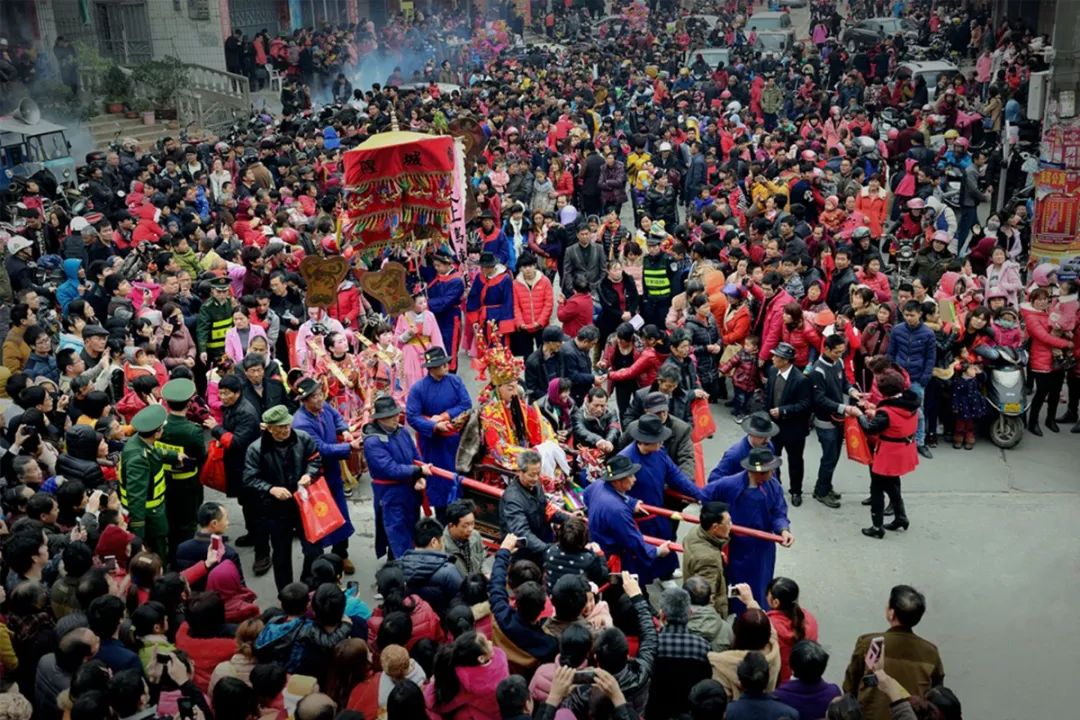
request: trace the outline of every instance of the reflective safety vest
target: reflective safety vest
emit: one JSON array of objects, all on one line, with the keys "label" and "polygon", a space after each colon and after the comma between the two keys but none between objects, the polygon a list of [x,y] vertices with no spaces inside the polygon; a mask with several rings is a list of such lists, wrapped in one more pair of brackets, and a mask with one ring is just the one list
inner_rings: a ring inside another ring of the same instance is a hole
[{"label": "reflective safety vest", "polygon": [[643,265],[642,276],[644,293],[646,297],[657,298],[666,298],[672,296],[672,287],[670,271],[671,259],[665,256],[659,256],[659,262],[654,261],[650,263],[653,258],[647,258]]},{"label": "reflective safety vest", "polygon": [[[175,466],[165,462],[163,466],[170,479],[181,480],[189,479],[198,475],[198,469],[190,458],[179,465]],[[165,453],[170,452],[178,455],[186,450],[181,446],[168,443],[157,440],[155,443],[155,447]]]},{"label": "reflective safety vest", "polygon": [[209,339],[207,343],[207,350],[219,350],[225,348],[225,338],[227,333],[233,326],[233,320],[231,311],[229,317],[220,320],[216,320],[211,323],[211,327]]},{"label": "reflective safety vest", "polygon": [[[165,500],[166,482],[164,464],[159,463],[158,468],[152,479],[152,483],[146,494],[147,499],[145,505],[146,510],[152,510],[161,506]],[[131,479],[125,477],[124,466],[122,459],[117,472],[118,477],[119,497],[122,506],[128,510],[128,484]]]}]

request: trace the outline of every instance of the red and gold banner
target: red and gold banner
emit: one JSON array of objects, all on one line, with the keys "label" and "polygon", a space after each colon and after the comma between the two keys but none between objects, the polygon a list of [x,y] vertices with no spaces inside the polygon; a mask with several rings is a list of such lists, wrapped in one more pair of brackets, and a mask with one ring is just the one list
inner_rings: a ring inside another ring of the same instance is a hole
[{"label": "red and gold banner", "polygon": [[1059,261],[1080,254],[1080,171],[1049,169],[1038,171],[1035,180],[1036,186],[1034,220],[1032,231],[1032,255],[1041,260]]},{"label": "red and gold banner", "polygon": [[342,222],[343,243],[360,251],[385,245],[398,240],[409,241],[418,235],[446,237],[450,219],[453,190],[454,148],[452,137],[398,131],[376,134],[356,148],[344,153],[344,178],[347,191],[345,216]]}]

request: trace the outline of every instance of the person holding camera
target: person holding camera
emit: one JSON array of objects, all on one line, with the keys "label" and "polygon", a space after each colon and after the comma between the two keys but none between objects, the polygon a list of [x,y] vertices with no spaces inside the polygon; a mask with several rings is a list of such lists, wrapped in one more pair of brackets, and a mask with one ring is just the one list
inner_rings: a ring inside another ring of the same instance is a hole
[{"label": "person holding camera", "polygon": [[890,627],[884,632],[877,632],[861,635],[856,641],[851,661],[845,673],[843,689],[847,695],[857,695],[864,717],[868,720],[889,720],[892,697],[889,684],[880,684],[880,676],[875,677],[876,671],[886,672],[906,691],[920,695],[944,683],[944,671],[942,661],[936,645],[914,633],[913,629],[921,620],[926,610],[926,597],[910,585],[897,585],[891,589],[884,616]]}]

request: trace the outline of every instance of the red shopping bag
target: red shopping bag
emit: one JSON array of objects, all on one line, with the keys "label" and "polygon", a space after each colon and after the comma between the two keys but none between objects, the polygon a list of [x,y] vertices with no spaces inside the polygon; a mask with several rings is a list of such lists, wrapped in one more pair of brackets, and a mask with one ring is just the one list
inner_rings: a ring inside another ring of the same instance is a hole
[{"label": "red shopping bag", "polygon": [[850,460],[866,465],[870,465],[872,461],[872,455],[867,438],[857,418],[848,416],[844,421],[844,436],[847,455]]},{"label": "red shopping bag", "polygon": [[206,459],[200,473],[200,481],[203,486],[222,492],[226,492],[226,473],[224,463],[225,446],[220,440],[214,439],[209,443]]},{"label": "red shopping bag", "polygon": [[692,440],[697,442],[714,434],[717,430],[715,422],[712,416],[708,401],[704,399],[699,398],[691,401],[691,408],[693,425],[692,430]]},{"label": "red shopping bag", "polygon": [[345,524],[345,520],[334,499],[324,478],[320,478],[305,488],[299,488],[294,496],[298,504],[305,536],[308,542],[317,543],[328,535],[341,527]]}]

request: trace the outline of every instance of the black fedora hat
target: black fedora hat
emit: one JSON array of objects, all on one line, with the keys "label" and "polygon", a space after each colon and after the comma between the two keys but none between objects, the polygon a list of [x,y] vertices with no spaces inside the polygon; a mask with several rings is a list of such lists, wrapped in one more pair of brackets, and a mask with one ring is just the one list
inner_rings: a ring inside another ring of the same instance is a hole
[{"label": "black fedora hat", "polygon": [[303,378],[296,386],[298,400],[304,400],[322,387],[320,382],[312,378]]},{"label": "black fedora hat", "polygon": [[769,438],[773,437],[779,433],[779,428],[770,418],[765,412],[756,412],[745,418],[741,423],[742,430],[747,434],[752,436]]},{"label": "black fedora hat", "polygon": [[603,479],[606,482],[616,481],[636,474],[642,467],[638,464],[634,463],[627,457],[623,455],[615,455],[605,464]]},{"label": "black fedora hat", "polygon": [[658,416],[646,414],[640,417],[630,431],[631,436],[635,441],[645,443],[663,443],[671,436],[672,431],[663,424]]},{"label": "black fedora hat", "polygon": [[448,364],[450,359],[443,347],[435,346],[426,351],[424,357],[424,368],[433,368]]},{"label": "black fedora hat", "polygon": [[747,458],[743,459],[740,464],[745,469],[752,472],[769,472],[779,467],[781,463],[780,458],[776,457],[770,449],[766,447],[760,448],[752,448]]},{"label": "black fedora hat", "polygon": [[401,412],[401,408],[392,397],[384,395],[377,398],[374,403],[373,412],[371,418],[375,420],[398,416]]}]

